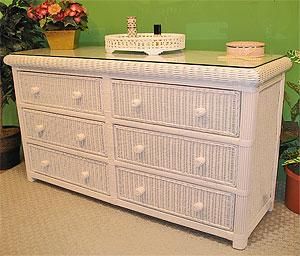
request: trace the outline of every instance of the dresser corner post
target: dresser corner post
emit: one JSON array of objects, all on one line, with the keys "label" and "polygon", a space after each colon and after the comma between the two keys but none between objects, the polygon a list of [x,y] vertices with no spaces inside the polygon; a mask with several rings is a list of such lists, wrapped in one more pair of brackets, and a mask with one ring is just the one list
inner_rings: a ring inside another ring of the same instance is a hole
[{"label": "dresser corner post", "polygon": [[30,182],[34,182],[36,179],[32,177],[28,172],[27,175],[27,180]]},{"label": "dresser corner post", "polygon": [[234,249],[243,250],[247,247],[248,241],[248,236],[244,235],[236,235],[233,237],[233,241],[232,246]]}]

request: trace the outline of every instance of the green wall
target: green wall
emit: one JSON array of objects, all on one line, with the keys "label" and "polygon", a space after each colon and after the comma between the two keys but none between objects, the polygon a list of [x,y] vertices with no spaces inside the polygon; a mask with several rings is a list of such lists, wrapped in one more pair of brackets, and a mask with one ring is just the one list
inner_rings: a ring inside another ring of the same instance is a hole
[{"label": "green wall", "polygon": [[[89,30],[81,33],[80,45],[104,45],[104,35],[116,33],[126,33],[126,16],[137,16],[139,32],[151,32],[154,23],[162,24],[162,32],[177,32],[186,34],[186,48],[190,49],[207,50],[225,50],[225,43],[229,41],[238,40],[245,40],[262,41],[266,43],[266,52],[274,54],[284,54],[290,49],[300,49],[300,36],[299,32],[300,22],[300,0],[180,0],[84,0],[79,1],[86,6],[89,12]],[[298,81],[300,78],[299,64],[297,68],[293,68],[287,75],[287,80]],[[16,119],[11,106],[10,111],[6,111],[5,118],[7,122],[14,123]],[[288,110],[286,109],[284,115],[285,119],[289,118]],[[3,2],[11,2],[7,0]]]},{"label": "green wall", "polygon": [[266,49],[267,53],[285,53],[287,49],[295,49],[299,47],[299,0],[205,0],[130,0],[132,1],[124,0],[86,0],[81,2],[85,4],[89,11],[89,24],[90,28],[88,32],[83,33],[81,42],[84,44],[92,44],[103,45],[104,34],[119,33],[126,32],[126,17],[130,15],[138,16],[138,32],[151,32],[154,23],[161,23],[163,32],[176,32],[185,33],[187,38],[187,48],[191,49],[212,50],[224,50],[225,42],[236,40],[253,40],[264,41],[267,45]]}]

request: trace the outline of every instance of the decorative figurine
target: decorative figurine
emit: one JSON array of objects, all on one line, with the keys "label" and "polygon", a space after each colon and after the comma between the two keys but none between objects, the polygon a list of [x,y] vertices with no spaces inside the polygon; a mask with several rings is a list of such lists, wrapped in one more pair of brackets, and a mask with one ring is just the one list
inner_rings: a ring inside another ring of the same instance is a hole
[{"label": "decorative figurine", "polygon": [[136,37],[137,35],[137,20],[135,16],[128,16],[127,19],[127,31],[128,37]]}]

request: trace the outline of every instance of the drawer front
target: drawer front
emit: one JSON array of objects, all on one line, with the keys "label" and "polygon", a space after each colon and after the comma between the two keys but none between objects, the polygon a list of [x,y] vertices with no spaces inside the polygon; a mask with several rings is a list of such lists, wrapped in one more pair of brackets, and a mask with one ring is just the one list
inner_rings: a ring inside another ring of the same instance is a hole
[{"label": "drawer front", "polygon": [[240,101],[240,92],[234,91],[199,88],[184,86],[176,86],[163,84],[140,82],[117,80],[112,80],[113,94],[113,113],[116,118],[122,118],[130,120],[139,121],[195,130],[236,137],[239,137]]},{"label": "drawer front", "polygon": [[90,112],[92,113],[103,114],[102,97],[102,78],[97,78],[81,77],[62,75],[25,72],[20,72],[19,77],[22,85],[21,92],[22,101],[26,103],[35,104],[83,112]]},{"label": "drawer front", "polygon": [[109,185],[107,164],[103,162],[96,161],[53,150],[36,146],[30,144],[28,147],[29,149],[29,155],[32,171],[40,173],[87,188],[98,191],[105,194],[109,194]]},{"label": "drawer front", "polygon": [[233,226],[234,212],[234,204],[235,196],[229,193],[211,190],[206,188],[192,185],[158,176],[143,173],[118,167],[117,170],[117,183],[118,197],[123,200],[159,210],[165,212],[183,217],[195,221],[227,230],[232,230]]},{"label": "drawer front", "polygon": [[236,176],[238,153],[238,146],[200,140],[187,137],[173,135],[164,133],[154,132],[128,127],[115,125],[114,128],[116,158],[120,160],[149,167],[156,167],[167,172],[175,172],[189,176],[195,177],[231,186],[235,186],[236,182]]},{"label": "drawer front", "polygon": [[36,111],[30,110],[24,110],[25,130],[27,137],[62,146],[102,155],[106,156],[106,152],[104,144],[104,123],[59,115]]}]

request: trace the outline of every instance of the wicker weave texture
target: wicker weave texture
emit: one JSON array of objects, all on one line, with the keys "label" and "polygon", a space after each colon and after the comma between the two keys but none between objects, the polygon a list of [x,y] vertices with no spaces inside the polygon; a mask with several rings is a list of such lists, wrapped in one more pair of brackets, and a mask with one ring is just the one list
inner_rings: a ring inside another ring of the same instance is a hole
[{"label": "wicker weave texture", "polygon": [[248,88],[255,88],[274,77],[280,74],[291,67],[291,62],[288,57],[282,58],[277,61],[266,64],[253,69],[251,68],[238,68],[222,67],[195,65],[189,65],[166,63],[160,63],[142,62],[138,63],[134,61],[97,60],[80,58],[62,58],[35,56],[10,55],[5,57],[5,63],[17,67],[33,70],[40,69],[56,72],[59,66],[60,71],[76,74],[80,73],[95,76],[102,75],[106,75],[111,77],[118,76],[132,77],[143,80],[144,78],[165,81],[173,81],[177,83],[181,81],[199,81],[215,83],[214,87],[216,86],[220,88],[227,86],[231,87],[232,89],[241,88],[241,86],[245,86],[244,90]]},{"label": "wicker weave texture", "polygon": [[25,109],[24,113],[26,129],[25,128],[26,134],[29,138],[37,139],[49,143],[58,145],[63,147],[67,147],[84,151],[95,154],[106,156],[106,151],[104,143],[104,134],[103,122],[98,122],[75,118],[43,112]]},{"label": "wicker weave texture", "polygon": [[185,87],[164,84],[140,82],[134,81],[112,80],[113,96],[113,104],[114,114],[116,117],[145,122],[184,128],[236,137],[239,135],[240,103],[240,93],[236,91],[228,91],[212,89]]},{"label": "wicker weave texture", "polygon": [[152,132],[140,129],[131,128],[123,126],[115,126],[115,140],[116,158],[121,160],[130,162],[134,164],[140,164],[149,167],[156,167],[162,169],[166,172],[174,172],[207,180],[220,183],[231,186],[235,186],[236,182],[236,177],[238,153],[238,148],[237,146],[200,140],[158,132]]},{"label": "wicker weave texture", "polygon": [[81,157],[76,156],[62,152],[49,149],[29,144],[28,146],[29,152],[31,169],[36,172],[40,173],[62,180],[67,181],[80,186],[89,188],[105,194],[109,194],[109,184],[107,167],[107,163],[92,160]]},{"label": "wicker weave texture", "polygon": [[37,104],[45,106],[50,106],[58,108],[67,109],[78,111],[95,113],[99,114],[103,114],[102,97],[102,80],[99,78],[93,78],[74,76],[50,74],[27,72],[20,72],[20,79],[22,82],[21,95],[24,102],[32,104]]},{"label": "wicker weave texture", "polygon": [[190,184],[177,181],[158,176],[151,175],[131,170],[117,167],[118,198],[139,204],[177,215],[203,223],[227,230],[231,230],[233,226],[234,201],[235,197],[233,194],[212,190],[202,187],[194,186]]}]

